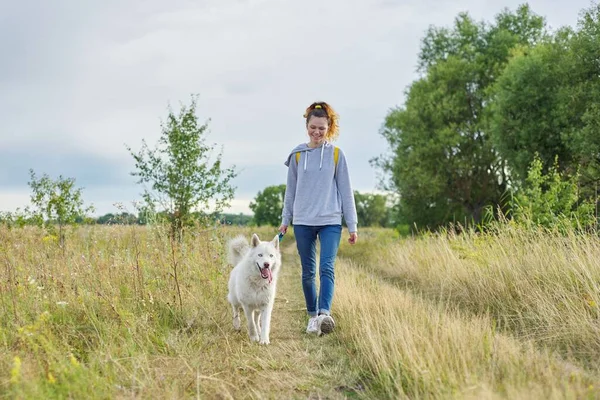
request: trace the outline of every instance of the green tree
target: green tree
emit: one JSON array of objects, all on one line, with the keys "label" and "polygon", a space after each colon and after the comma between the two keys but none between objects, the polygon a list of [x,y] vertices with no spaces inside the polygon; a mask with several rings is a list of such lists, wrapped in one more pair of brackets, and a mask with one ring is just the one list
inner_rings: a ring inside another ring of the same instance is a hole
[{"label": "green tree", "polygon": [[583,12],[578,24],[578,30],[571,42],[568,59],[572,64],[570,77],[572,77],[570,94],[565,97],[564,110],[570,110],[570,129],[566,132],[567,144],[575,155],[574,161],[581,171],[580,184],[583,194],[589,198],[597,199],[600,182],[600,50],[600,4],[596,4]]},{"label": "green tree", "polygon": [[386,227],[390,225],[390,209],[388,205],[388,197],[382,194],[362,193],[355,191],[354,194],[358,220],[361,226],[375,226]]},{"label": "green tree", "polygon": [[487,107],[492,99],[491,87],[506,65],[512,50],[516,47],[534,45],[545,35],[544,19],[535,15],[525,4],[512,13],[506,10],[496,16],[494,24],[476,23],[465,13],[457,16],[453,29],[430,28],[423,40],[419,57],[419,71],[423,75],[408,88],[404,106],[393,109],[386,117],[382,133],[391,148],[390,154],[371,161],[383,171],[389,179],[382,188],[396,192],[400,199],[398,207],[398,223],[407,223],[411,225],[435,227],[454,220],[480,220],[487,205],[497,204],[507,186],[505,162],[499,157],[490,137]]},{"label": "green tree", "polygon": [[565,46],[568,45],[569,32],[565,30],[551,40],[529,49],[518,49],[494,87],[495,99],[491,106],[491,132],[498,151],[507,162],[516,184],[524,182],[536,152],[546,173],[551,165],[556,155],[564,166],[571,162],[572,156],[561,136],[569,124],[567,116],[558,112],[565,95],[564,87],[565,75]]},{"label": "green tree", "polygon": [[191,225],[193,221],[192,213],[196,209],[205,215],[211,214],[210,208],[214,212],[220,212],[223,208],[228,206],[235,192],[230,180],[237,176],[234,167],[222,168],[222,152],[220,152],[212,163],[211,156],[215,145],[207,145],[205,138],[208,124],[199,125],[196,113],[196,99],[193,95],[190,106],[183,105],[178,116],[170,110],[165,124],[161,124],[162,133],[158,143],[154,149],[150,149],[144,140],[141,149],[137,154],[127,147],[135,161],[136,171],[131,174],[140,178],[138,183],[151,185],[145,188],[144,197],[147,206],[146,211],[161,207],[166,213],[171,226],[171,234],[178,239],[182,238],[184,227]]},{"label": "green tree", "polygon": [[39,225],[43,226],[51,232],[54,232],[54,224],[58,225],[58,235],[60,247],[64,247],[65,241],[65,227],[70,224],[74,224],[79,217],[93,211],[93,206],[85,207],[82,197],[82,188],[75,188],[75,178],[63,178],[62,175],[56,180],[51,179],[48,175],[44,174],[38,179],[34,171],[30,168],[30,180],[28,183],[32,191],[31,198],[31,202],[34,207],[30,212]]},{"label": "green tree", "polygon": [[582,12],[577,29],[563,28],[545,42],[529,49],[518,49],[494,88],[495,98],[491,108],[492,118],[491,130],[501,156],[506,160],[517,185],[524,183],[535,154],[539,154],[543,173],[548,173],[557,156],[561,168],[571,174],[580,171],[579,184],[583,197],[595,198],[600,180],[600,77],[598,65],[600,54],[600,4]]},{"label": "green tree", "polygon": [[271,186],[266,187],[263,191],[259,191],[253,202],[250,203],[249,208],[254,212],[253,222],[259,226],[264,225],[278,226],[281,222],[286,185],[282,184],[283,185]]}]

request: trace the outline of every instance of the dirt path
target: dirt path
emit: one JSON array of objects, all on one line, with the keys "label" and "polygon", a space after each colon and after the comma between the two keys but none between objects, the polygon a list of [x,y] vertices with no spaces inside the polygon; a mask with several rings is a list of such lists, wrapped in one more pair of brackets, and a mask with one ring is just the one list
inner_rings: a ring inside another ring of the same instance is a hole
[{"label": "dirt path", "polygon": [[238,334],[232,331],[229,326],[224,329],[226,344],[221,340],[220,349],[213,349],[221,353],[211,355],[222,363],[218,372],[207,378],[204,383],[212,382],[212,391],[220,387],[226,399],[231,396],[235,398],[312,399],[338,399],[352,397],[351,387],[356,380],[348,368],[348,353],[335,333],[321,337],[305,334],[307,320],[300,278],[300,265],[294,241],[286,240],[282,244],[283,267],[279,278],[276,300],[273,313],[269,346],[260,346],[255,343],[250,343],[245,330]]}]

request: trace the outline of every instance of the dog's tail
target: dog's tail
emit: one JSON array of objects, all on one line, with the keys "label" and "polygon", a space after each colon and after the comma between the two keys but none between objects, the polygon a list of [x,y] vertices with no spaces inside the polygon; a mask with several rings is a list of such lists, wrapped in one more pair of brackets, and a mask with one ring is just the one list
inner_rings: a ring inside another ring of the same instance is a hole
[{"label": "dog's tail", "polygon": [[234,266],[238,264],[250,248],[248,240],[244,236],[240,235],[235,237],[228,242],[228,262]]}]

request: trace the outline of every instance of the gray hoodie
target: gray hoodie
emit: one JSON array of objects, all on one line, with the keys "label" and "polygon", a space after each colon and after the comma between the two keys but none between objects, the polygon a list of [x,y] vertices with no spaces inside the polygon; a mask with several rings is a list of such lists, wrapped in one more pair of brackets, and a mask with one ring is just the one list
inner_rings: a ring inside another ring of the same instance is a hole
[{"label": "gray hoodie", "polygon": [[[337,169],[334,160],[334,146],[326,142],[321,146],[312,149],[306,144],[300,144],[292,150],[284,164],[288,167],[287,181],[282,218],[282,223],[289,226],[292,221],[294,225],[309,225],[313,226],[341,224],[343,214],[350,233],[357,231],[357,216],[355,202],[346,160],[344,154],[340,148]],[[300,157],[298,164],[296,160],[296,155],[299,151]]]}]

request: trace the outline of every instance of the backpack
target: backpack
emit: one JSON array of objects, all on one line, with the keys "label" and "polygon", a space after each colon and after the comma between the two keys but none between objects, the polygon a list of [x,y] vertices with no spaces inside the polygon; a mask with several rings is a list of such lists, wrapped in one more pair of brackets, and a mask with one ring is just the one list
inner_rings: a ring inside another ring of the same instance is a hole
[{"label": "backpack", "polygon": [[[337,166],[339,158],[339,148],[336,146],[334,146],[334,158],[335,172],[337,172]],[[297,164],[298,164],[300,159],[301,153],[299,152],[297,152],[295,156]]]}]

